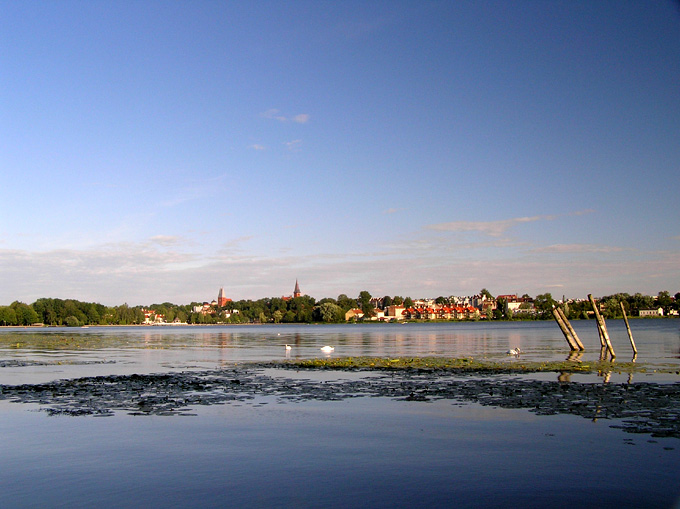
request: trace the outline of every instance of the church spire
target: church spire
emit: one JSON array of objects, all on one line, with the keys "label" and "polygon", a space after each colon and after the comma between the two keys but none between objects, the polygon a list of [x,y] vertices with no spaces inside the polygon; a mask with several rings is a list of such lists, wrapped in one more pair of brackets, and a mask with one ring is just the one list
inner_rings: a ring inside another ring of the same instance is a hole
[{"label": "church spire", "polygon": [[293,297],[296,298],[301,296],[301,292],[299,286],[297,278],[296,281],[295,288],[294,290]]}]

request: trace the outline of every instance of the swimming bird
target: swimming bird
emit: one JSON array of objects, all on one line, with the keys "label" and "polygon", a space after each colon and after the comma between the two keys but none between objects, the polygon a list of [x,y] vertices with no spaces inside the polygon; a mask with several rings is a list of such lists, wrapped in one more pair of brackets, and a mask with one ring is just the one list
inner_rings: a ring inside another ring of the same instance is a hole
[{"label": "swimming bird", "polygon": [[330,346],[325,346],[321,348],[321,351],[328,353],[332,352],[334,351],[334,347]]},{"label": "swimming bird", "polygon": [[520,356],[518,355],[522,352],[521,351],[519,347],[517,348],[508,350],[506,353],[509,355]]},{"label": "swimming bird", "polygon": [[290,345],[286,344],[285,347],[286,350],[289,351],[293,348]]}]

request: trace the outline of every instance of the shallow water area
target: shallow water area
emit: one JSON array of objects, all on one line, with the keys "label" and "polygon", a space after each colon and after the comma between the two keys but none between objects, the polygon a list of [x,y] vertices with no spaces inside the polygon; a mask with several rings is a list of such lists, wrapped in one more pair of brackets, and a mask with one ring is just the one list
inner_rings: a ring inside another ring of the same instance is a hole
[{"label": "shallow water area", "polygon": [[[0,507],[225,506],[256,507],[410,507],[415,506],[500,507],[509,504],[527,507],[673,507],[680,494],[680,378],[672,369],[680,364],[679,320],[643,320],[631,322],[640,352],[636,360],[649,368],[631,375],[613,370],[601,373],[465,374],[419,371],[274,368],[265,363],[301,359],[365,356],[396,358],[411,356],[471,357],[512,364],[530,361],[566,360],[570,352],[554,323],[494,323],[313,326],[163,327],[94,327],[87,329],[5,329],[0,332],[0,453],[2,457]],[[575,323],[586,348],[580,362],[595,362],[600,354],[593,322]],[[608,323],[619,358],[623,360],[625,329]],[[507,356],[506,350],[520,346],[521,357]],[[328,357],[319,349],[326,344],[336,348]],[[662,366],[672,367],[662,373],[654,370]]]},{"label": "shallow water area", "polygon": [[[331,357],[464,357],[517,364],[527,361],[543,362],[573,359],[577,362],[595,362],[601,357],[594,321],[574,321],[573,325],[586,347],[586,352],[571,354],[557,326],[552,322],[541,322],[491,322],[325,325],[197,326],[54,328],[0,328],[0,383],[5,384],[48,381],[60,377],[67,378],[100,374],[126,374],[208,369],[238,363]],[[647,374],[658,368],[666,372],[680,371],[680,319],[661,320],[632,320],[631,324],[639,352],[635,360],[649,368]],[[610,320],[608,326],[619,362],[630,362],[632,354],[623,322],[619,320]],[[519,357],[508,355],[507,350],[518,348],[523,352]],[[334,346],[334,351],[327,355],[319,349],[326,345]]]}]

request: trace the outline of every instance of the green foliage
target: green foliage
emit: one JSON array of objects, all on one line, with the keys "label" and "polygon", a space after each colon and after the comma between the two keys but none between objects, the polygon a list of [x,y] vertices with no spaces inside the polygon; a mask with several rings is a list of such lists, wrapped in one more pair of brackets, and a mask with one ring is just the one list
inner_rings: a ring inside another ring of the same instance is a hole
[{"label": "green foliage", "polygon": [[12,326],[17,325],[17,318],[16,313],[12,307],[8,306],[0,306],[0,325],[7,326]]},{"label": "green foliage", "polygon": [[346,294],[340,294],[337,299],[337,305],[341,307],[343,311],[343,313],[351,309],[356,307],[357,303],[355,299],[350,299]]},{"label": "green foliage", "polygon": [[[133,325],[144,323],[144,309],[152,309],[155,313],[164,315],[167,322],[171,322],[175,319],[183,323],[200,324],[235,323],[307,323],[315,321],[329,323],[343,322],[346,311],[359,306],[368,317],[373,314],[370,292],[363,290],[357,299],[350,298],[345,294],[339,295],[337,299],[325,298],[318,302],[310,296],[303,296],[292,299],[268,298],[230,302],[223,308],[210,310],[207,314],[193,312],[193,307],[202,305],[197,302],[185,305],[178,305],[168,302],[146,306],[131,307],[126,304],[110,307],[101,304],[68,299],[40,298],[30,305],[16,301],[8,306],[0,306],[0,326],[25,326],[41,323],[54,326],[103,325]],[[621,293],[597,298],[602,314],[606,319],[622,317],[620,302],[624,305],[628,316],[637,316],[640,310],[662,307],[665,315],[680,306],[680,291],[673,296],[667,291],[662,291],[655,296]],[[592,317],[591,304],[585,299],[562,304],[565,313],[571,319]],[[534,301],[537,318],[552,318],[551,307],[556,304],[550,293],[537,295]],[[493,319],[513,319],[505,301],[499,298],[493,314]],[[403,305],[408,308],[415,304],[411,298],[384,296],[382,306]],[[435,301],[439,304],[444,304],[450,300],[440,295]],[[531,303],[521,304],[520,309],[531,308]],[[525,313],[517,313],[516,317],[526,317]],[[481,293],[491,295],[483,288]]]},{"label": "green foliage", "polygon": [[480,295],[483,296],[485,296],[487,299],[492,300],[494,299],[493,295],[485,288],[484,288],[480,291]]},{"label": "green foliage", "polygon": [[65,325],[68,327],[79,327],[80,323],[77,317],[71,315],[67,317],[65,321]]},{"label": "green foliage", "polygon": [[537,311],[538,317],[544,319],[552,318],[552,308],[556,305],[556,301],[555,301],[550,293],[544,293],[536,296],[534,300],[534,306]]},{"label": "green foliage", "polygon": [[26,304],[21,302],[15,301],[9,306],[14,310],[16,317],[16,325],[25,326],[31,325],[39,322],[39,318],[37,314],[32,307]]},{"label": "green foliage", "polygon": [[335,323],[340,322],[344,320],[344,314],[342,308],[336,304],[329,302],[324,302],[316,308],[318,311],[318,320],[328,323]]},{"label": "green foliage", "polygon": [[357,300],[360,308],[366,316],[373,316],[374,312],[374,305],[370,302],[372,297],[368,291],[361,291]]}]

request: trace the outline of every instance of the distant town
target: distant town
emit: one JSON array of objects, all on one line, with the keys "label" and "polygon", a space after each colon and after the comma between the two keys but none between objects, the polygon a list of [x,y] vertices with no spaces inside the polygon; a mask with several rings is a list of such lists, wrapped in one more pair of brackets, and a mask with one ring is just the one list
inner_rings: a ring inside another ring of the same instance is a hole
[{"label": "distant town", "polygon": [[[492,295],[486,288],[471,296],[439,296],[435,298],[418,298],[391,296],[374,297],[367,291],[361,291],[356,298],[342,294],[335,298],[324,298],[318,301],[302,292],[297,279],[292,294],[279,297],[233,301],[221,287],[215,299],[183,305],[168,302],[146,306],[129,306],[125,304],[112,307],[70,299],[41,298],[31,304],[16,301],[7,306],[0,306],[0,326],[65,326],[78,327],[94,325],[159,325],[216,324],[315,323],[439,321],[516,320],[530,320],[551,319],[553,306],[561,307],[569,319],[591,319],[593,312],[588,299],[556,299],[549,293],[534,296],[511,294]],[[680,292],[671,295],[669,291],[661,291],[655,296],[621,293],[597,298],[598,308],[604,318],[621,318],[621,302],[628,316],[645,318],[658,317],[679,317]]]}]

